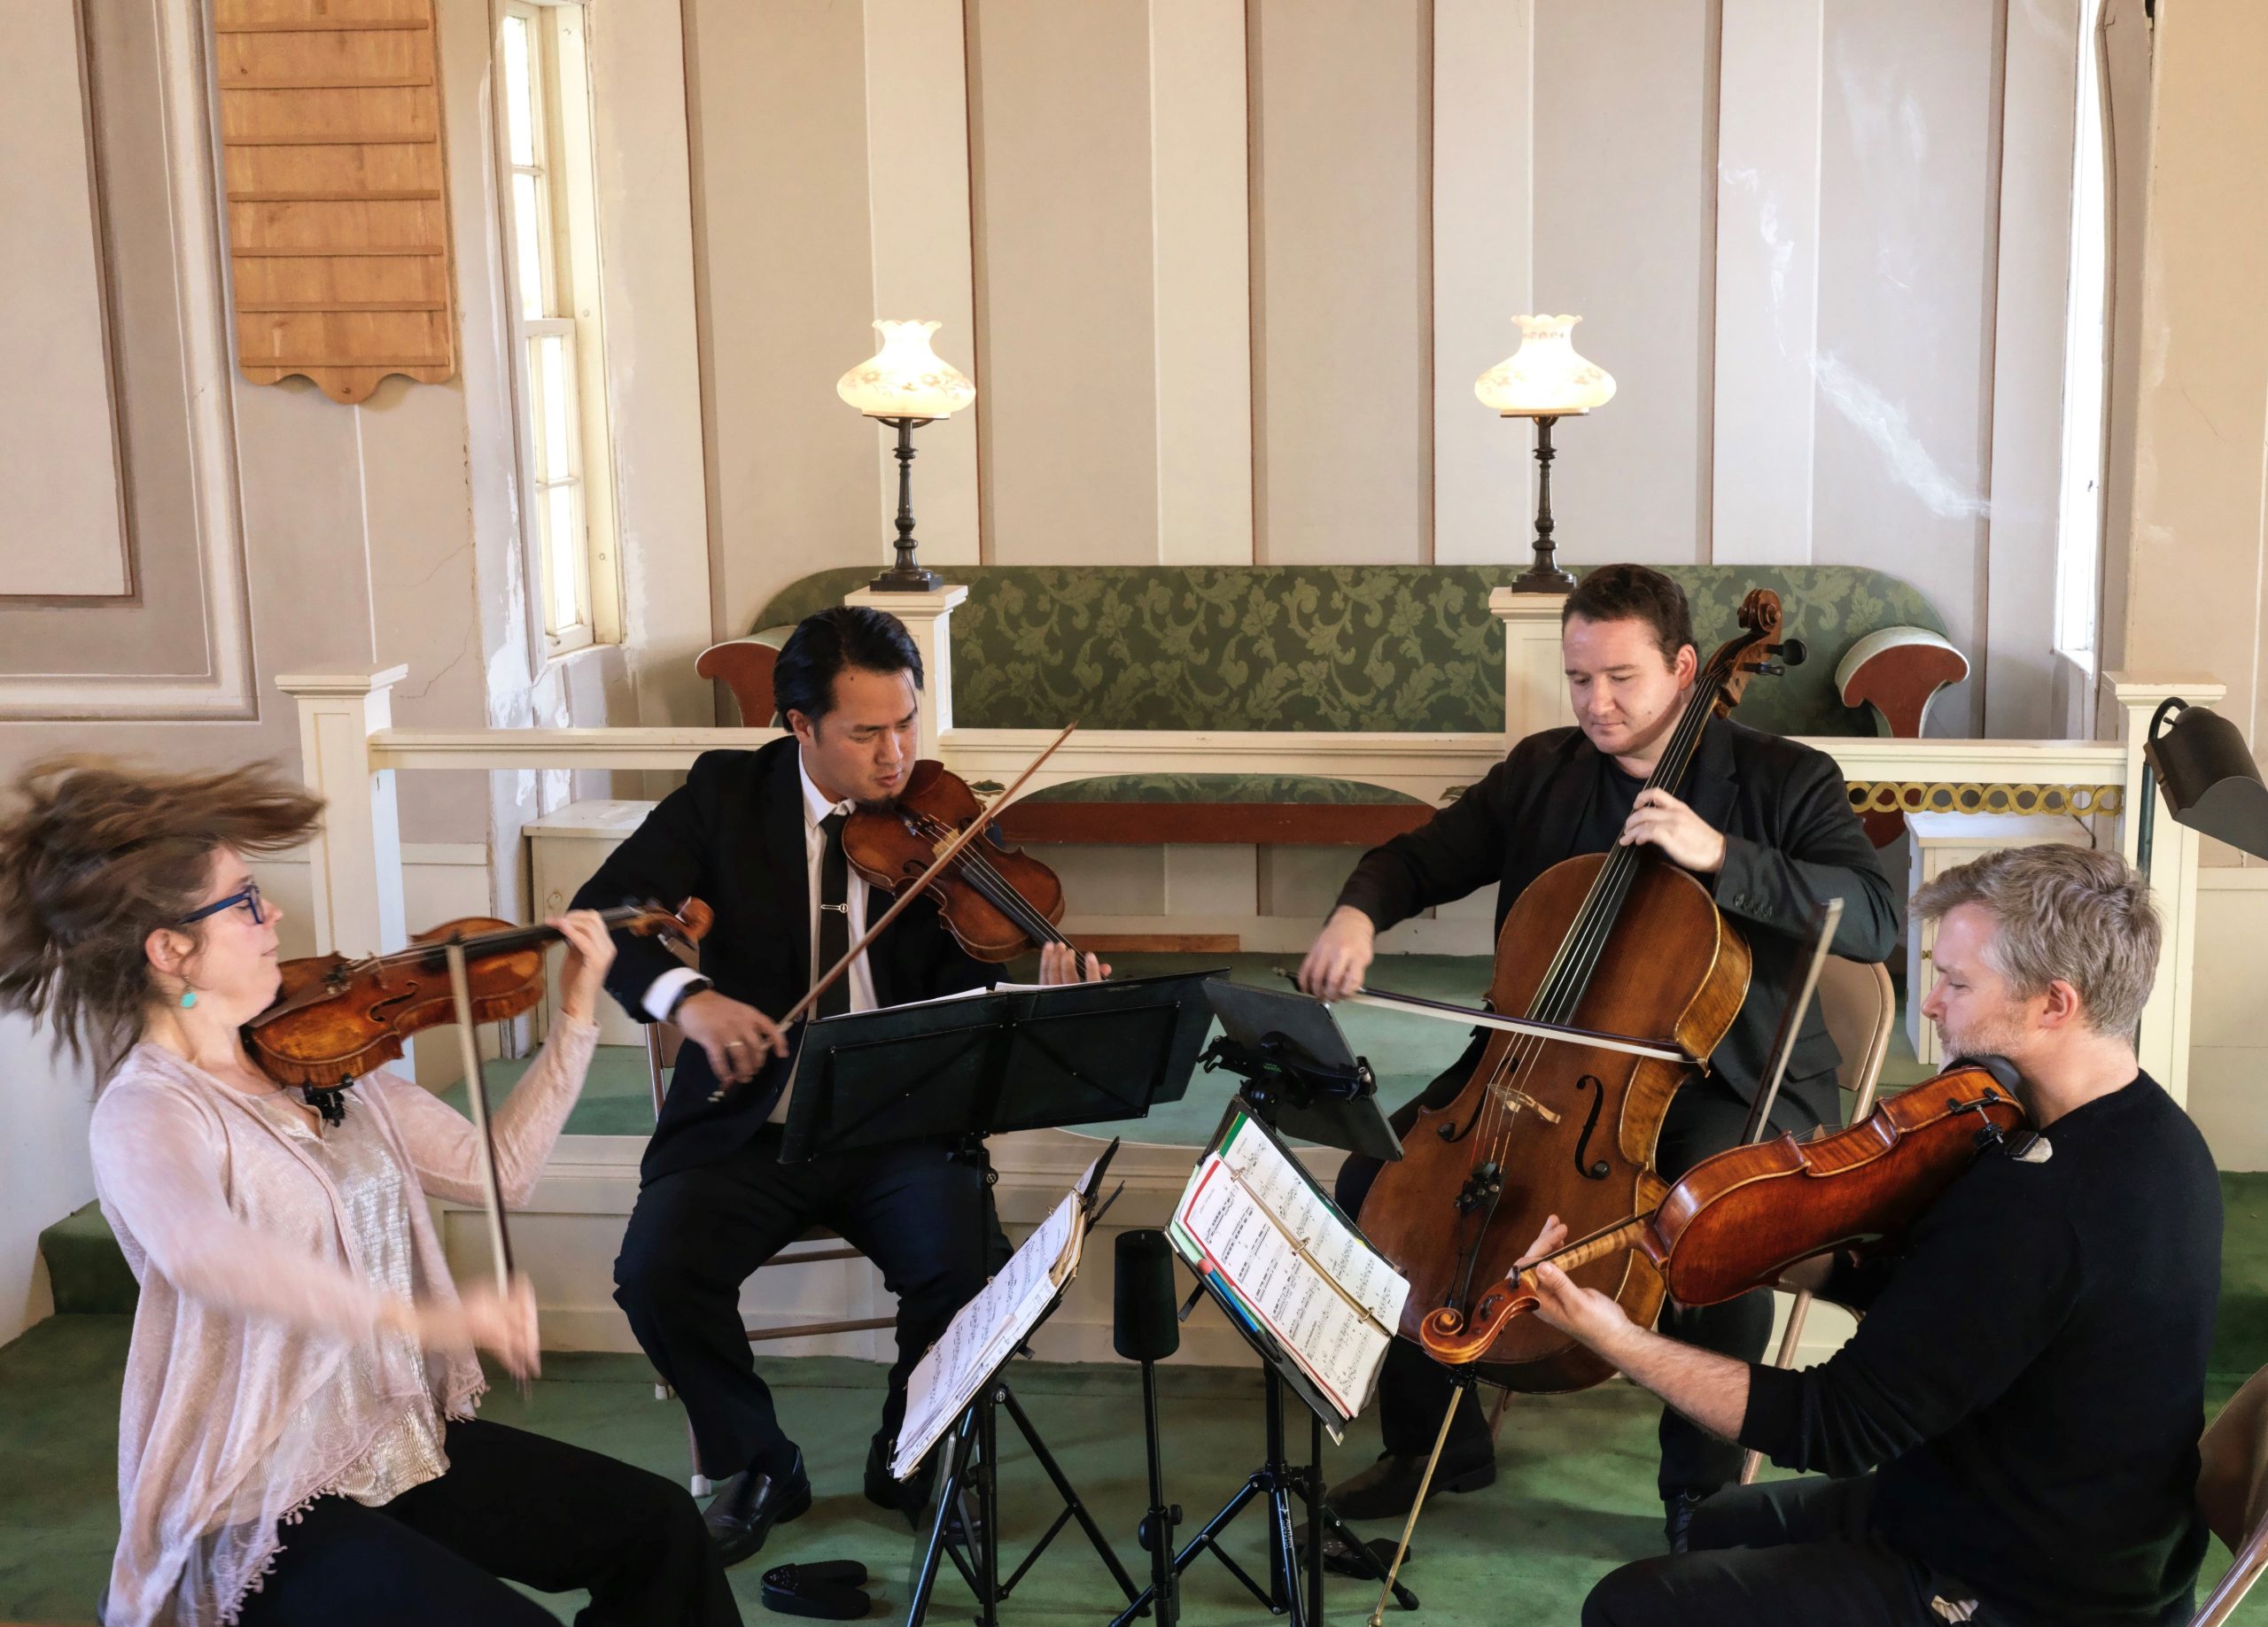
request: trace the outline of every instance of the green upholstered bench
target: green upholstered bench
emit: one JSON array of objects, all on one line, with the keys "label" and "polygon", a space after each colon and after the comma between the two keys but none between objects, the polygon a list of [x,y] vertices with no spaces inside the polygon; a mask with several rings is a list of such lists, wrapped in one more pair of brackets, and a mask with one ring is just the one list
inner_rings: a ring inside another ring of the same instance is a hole
[{"label": "green upholstered bench", "polygon": [[[1504,631],[1488,607],[1491,590],[1511,584],[1518,566],[985,566],[950,568],[947,579],[969,590],[950,621],[955,728],[1051,729],[1075,717],[1088,730],[1353,732],[1497,734],[1504,726]],[[1373,843],[1425,819],[1430,805],[1394,792],[1308,775],[1114,776],[1048,787],[1024,799],[1001,822],[1013,839],[1061,841]],[[1896,626],[1944,634],[1944,622],[1916,590],[1889,574],[1860,567],[1666,567],[1688,593],[1704,654],[1736,634],[1738,603],[1755,586],[1780,593],[1787,631],[1810,646],[1809,661],[1747,693],[1742,721],[1775,732],[1817,736],[1874,734],[1879,725],[1869,708],[1845,705],[1836,682],[1837,662],[1862,637]],[[787,586],[756,614],[752,636],[707,651],[701,670],[732,684],[748,721],[770,720],[769,653],[801,617],[837,603],[869,578],[865,567],[818,571]]]}]

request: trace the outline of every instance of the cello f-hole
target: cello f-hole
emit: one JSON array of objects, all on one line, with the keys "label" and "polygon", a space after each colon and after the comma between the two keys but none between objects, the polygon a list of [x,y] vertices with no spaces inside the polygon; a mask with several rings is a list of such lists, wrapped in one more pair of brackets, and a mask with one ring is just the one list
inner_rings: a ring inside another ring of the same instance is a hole
[{"label": "cello f-hole", "polygon": [[1580,1092],[1587,1089],[1594,1093],[1591,1106],[1573,1154],[1573,1162],[1578,1171],[1584,1178],[1594,1181],[1606,1179],[1612,1170],[1608,1160],[1586,1161],[1588,1143],[1599,1120],[1604,1104],[1604,1084],[1596,1076],[1586,1073],[1576,1081],[1576,1089]]},{"label": "cello f-hole", "polygon": [[[1438,1127],[1437,1134],[1444,1143],[1455,1143],[1467,1137],[1476,1127],[1479,1118],[1491,1099],[1490,1090],[1478,1092],[1472,1112],[1462,1126],[1446,1123]],[[1520,1058],[1508,1055],[1499,1065],[1491,1081],[1491,1088],[1510,1077],[1518,1068]]]}]

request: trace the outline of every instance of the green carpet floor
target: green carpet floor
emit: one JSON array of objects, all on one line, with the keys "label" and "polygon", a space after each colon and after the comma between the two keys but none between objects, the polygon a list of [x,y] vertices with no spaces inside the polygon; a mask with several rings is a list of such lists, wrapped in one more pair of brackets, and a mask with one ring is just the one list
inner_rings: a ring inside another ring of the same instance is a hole
[{"label": "green carpet floor", "polygon": [[[1658,1547],[1660,1512],[1651,1498],[1655,1410],[1643,1393],[1617,1383],[1577,1396],[1523,1400],[1505,1420],[1495,1487],[1443,1500],[1422,1519],[1407,1580],[1425,1606],[1410,1621],[1433,1627],[1574,1623],[1582,1594],[1606,1569]],[[115,1535],[115,1402],[128,1330],[123,1316],[58,1315],[0,1351],[0,1621],[89,1623]],[[745,1616],[763,1621],[757,1578],[770,1563],[844,1557],[861,1559],[877,1579],[875,1620],[904,1615],[913,1536],[860,1497],[858,1476],[880,1399],[881,1368],[846,1360],[808,1359],[769,1363],[783,1412],[804,1448],[819,1495],[812,1514],[776,1532],[762,1554],[732,1573]],[[1019,1365],[1011,1375],[1018,1396],[1132,1573],[1145,1560],[1131,1534],[1146,1506],[1137,1377],[1131,1367]],[[575,1441],[676,1477],[684,1472],[684,1433],[677,1408],[653,1399],[649,1370],[634,1356],[555,1354],[526,1400],[500,1390],[483,1415]],[[1167,1368],[1161,1383],[1169,1495],[1196,1522],[1228,1498],[1262,1452],[1258,1376],[1231,1369]],[[1101,1623],[1119,1598],[1107,1573],[1075,1531],[1058,1540],[1003,1608],[1006,1623]],[[1043,1476],[1018,1442],[1005,1451],[1005,1552],[1017,1559],[1051,1516]],[[1184,1614],[1192,1627],[1224,1627],[1268,1618],[1209,1557],[1187,1575]],[[1375,1426],[1366,1418],[1325,1459],[1334,1478],[1376,1453]],[[1344,1623],[1366,1615],[1373,1596],[1358,1584],[1332,1577],[1327,1617]],[[1264,1555],[1258,1515],[1247,1511],[1225,1539],[1241,1561],[1257,1566]],[[942,1583],[932,1621],[967,1621],[969,1596],[956,1578]],[[2260,1594],[2235,1619],[2268,1627],[2268,1593]],[[2235,1389],[2235,1375],[2217,1375],[2210,1398],[2216,1407]],[[553,1596],[546,1600],[570,1620],[580,1597]],[[2216,1542],[2204,1574],[2216,1578],[2228,1557]]]}]

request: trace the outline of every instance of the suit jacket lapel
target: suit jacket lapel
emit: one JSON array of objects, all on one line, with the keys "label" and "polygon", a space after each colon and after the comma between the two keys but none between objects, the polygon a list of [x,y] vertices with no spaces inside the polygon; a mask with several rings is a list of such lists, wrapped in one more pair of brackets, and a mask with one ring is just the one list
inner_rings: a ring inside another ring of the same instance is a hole
[{"label": "suit jacket lapel", "polygon": [[1686,793],[1681,798],[1711,827],[1721,833],[1728,831],[1739,785],[1737,764],[1732,744],[1732,724],[1720,718],[1713,718],[1705,726],[1686,779]]},{"label": "suit jacket lapel", "polygon": [[1518,845],[1532,856],[1533,867],[1519,886],[1571,856],[1576,828],[1587,810],[1597,764],[1597,751],[1579,731],[1573,731],[1557,754],[1526,815],[1532,822],[1532,841]]},{"label": "suit jacket lapel", "polygon": [[796,986],[798,998],[809,987],[814,972],[811,964],[811,899],[797,748],[791,741],[764,789],[758,813],[762,841],[773,867],[773,882],[793,961],[797,970]]}]

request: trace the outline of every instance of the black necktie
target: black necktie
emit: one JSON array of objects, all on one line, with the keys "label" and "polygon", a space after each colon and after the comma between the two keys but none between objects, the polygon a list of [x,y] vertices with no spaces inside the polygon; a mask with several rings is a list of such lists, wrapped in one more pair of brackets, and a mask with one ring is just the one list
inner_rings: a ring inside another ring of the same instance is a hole
[{"label": "black necktie", "polygon": [[[821,828],[825,841],[820,867],[818,961],[813,969],[814,980],[824,975],[840,961],[850,947],[850,927],[847,898],[848,864],[841,837],[846,816],[837,811],[822,818]],[[851,1003],[848,971],[819,997],[816,1013],[823,1018],[847,1012]]]}]

